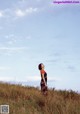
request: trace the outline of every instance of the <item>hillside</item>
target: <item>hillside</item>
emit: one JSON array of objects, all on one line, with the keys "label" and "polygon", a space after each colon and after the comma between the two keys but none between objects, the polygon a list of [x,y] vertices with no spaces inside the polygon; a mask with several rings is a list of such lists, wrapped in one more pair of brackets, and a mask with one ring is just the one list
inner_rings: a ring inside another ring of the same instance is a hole
[{"label": "hillside", "polygon": [[9,105],[10,110],[10,114],[80,114],[80,94],[77,93],[71,90],[72,91],[65,91],[67,90],[63,91],[59,90],[59,91],[53,89],[49,89],[48,94],[47,96],[42,95],[40,90],[38,88],[30,87],[24,86],[26,87],[19,85],[13,85],[5,83],[0,83],[0,105],[4,105],[5,104]]}]

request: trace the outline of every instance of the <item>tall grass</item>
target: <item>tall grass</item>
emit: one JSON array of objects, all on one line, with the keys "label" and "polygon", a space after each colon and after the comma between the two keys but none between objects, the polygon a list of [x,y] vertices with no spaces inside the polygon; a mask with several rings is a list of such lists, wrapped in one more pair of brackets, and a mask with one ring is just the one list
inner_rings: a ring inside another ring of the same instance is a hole
[{"label": "tall grass", "polygon": [[77,93],[71,90],[69,91],[63,90],[65,91],[59,90],[58,90],[52,89],[54,90],[49,89],[48,91],[48,95],[46,96],[42,95],[41,91],[37,88],[24,86],[20,85],[13,85],[5,83],[4,85],[4,83],[0,83],[0,105],[8,104],[10,108],[10,114],[80,114],[80,94]]}]

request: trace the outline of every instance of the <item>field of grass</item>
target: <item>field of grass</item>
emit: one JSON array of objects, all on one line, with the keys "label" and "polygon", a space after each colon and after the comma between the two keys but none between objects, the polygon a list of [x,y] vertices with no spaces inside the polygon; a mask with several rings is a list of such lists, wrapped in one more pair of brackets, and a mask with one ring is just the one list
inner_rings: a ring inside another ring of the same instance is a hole
[{"label": "field of grass", "polygon": [[10,113],[11,114],[80,114],[80,94],[77,93],[71,90],[69,91],[63,90],[65,91],[60,90],[50,89],[48,91],[48,95],[46,96],[42,95],[41,91],[37,88],[25,86],[9,84],[5,83],[0,83],[0,105],[5,105],[3,104],[9,105]]}]

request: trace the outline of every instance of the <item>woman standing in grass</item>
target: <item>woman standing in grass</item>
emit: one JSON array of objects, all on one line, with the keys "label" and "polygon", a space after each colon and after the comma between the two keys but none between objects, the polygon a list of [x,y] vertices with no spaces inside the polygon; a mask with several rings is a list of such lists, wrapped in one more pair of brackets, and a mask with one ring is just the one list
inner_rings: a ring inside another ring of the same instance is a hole
[{"label": "woman standing in grass", "polygon": [[41,91],[44,93],[42,94],[47,94],[47,74],[45,70],[44,69],[44,65],[45,64],[41,63],[38,65],[38,69],[40,70],[41,77],[41,81],[40,85],[41,87]]}]

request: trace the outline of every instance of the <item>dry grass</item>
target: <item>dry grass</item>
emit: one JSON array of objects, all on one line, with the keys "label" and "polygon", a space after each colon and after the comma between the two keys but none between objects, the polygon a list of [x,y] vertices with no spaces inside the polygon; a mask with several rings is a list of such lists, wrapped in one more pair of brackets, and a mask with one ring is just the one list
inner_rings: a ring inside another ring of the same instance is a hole
[{"label": "dry grass", "polygon": [[15,85],[0,83],[0,105],[8,104],[10,108],[10,114],[80,114],[80,94],[77,93],[71,90],[72,91],[65,91],[67,90],[63,91],[59,90],[60,91],[54,90],[56,89],[52,90],[50,89],[47,96],[42,95],[40,90],[38,88],[30,87],[26,87],[26,86],[24,87],[20,85]]}]

